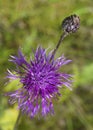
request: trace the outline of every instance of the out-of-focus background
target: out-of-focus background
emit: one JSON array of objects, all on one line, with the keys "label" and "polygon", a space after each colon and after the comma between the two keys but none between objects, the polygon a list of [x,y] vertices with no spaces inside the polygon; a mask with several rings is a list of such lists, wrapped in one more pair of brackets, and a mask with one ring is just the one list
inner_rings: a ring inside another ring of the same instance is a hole
[{"label": "out-of-focus background", "polygon": [[51,115],[44,119],[29,119],[26,115],[22,115],[19,123],[18,130],[77,130],[93,130],[93,0],[32,0],[0,0],[0,130],[13,130],[14,125],[18,114],[17,104],[13,105],[9,105],[7,97],[4,97],[2,94],[7,91],[11,91],[16,89],[17,85],[16,81],[10,82],[6,79],[6,71],[8,67],[11,70],[15,68],[13,64],[8,61],[10,55],[17,55],[18,48],[22,48],[22,50],[28,58],[32,53],[32,48],[36,49],[38,45],[40,45],[50,50],[54,49],[57,42],[62,32],[60,25],[62,20],[66,17],[72,14],[76,14],[80,16],[81,22],[80,29],[75,33],[68,36],[60,47],[56,55],[56,57],[60,56],[63,52],[67,58],[73,59],[72,63],[64,67],[63,71],[74,74],[74,82],[72,86],[73,92],[65,88],[61,89],[62,97],[59,101],[54,103],[55,109],[55,115],[51,117]]}]

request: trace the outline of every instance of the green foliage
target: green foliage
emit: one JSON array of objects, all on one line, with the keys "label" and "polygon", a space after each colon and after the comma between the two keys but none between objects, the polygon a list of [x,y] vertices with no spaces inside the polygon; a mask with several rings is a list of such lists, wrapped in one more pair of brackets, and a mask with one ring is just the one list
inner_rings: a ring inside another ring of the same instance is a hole
[{"label": "green foliage", "polygon": [[3,115],[0,119],[0,125],[2,130],[12,130],[16,121],[16,119],[18,115],[18,111],[15,107],[13,108],[9,108],[5,110]]},{"label": "green foliage", "polygon": [[80,78],[81,76],[80,81],[80,83],[84,85],[88,85],[86,86],[90,85],[89,86],[93,84],[93,74],[92,76],[93,72],[93,63],[88,65],[87,65],[83,67],[82,72],[81,74],[80,72]]},{"label": "green foliage", "polygon": [[58,0],[32,0],[34,1],[28,0],[12,0],[14,1],[4,0],[6,1],[1,0],[0,3],[0,79],[1,83],[0,90],[0,130],[13,130],[14,124],[16,120],[18,113],[17,106],[14,105],[12,106],[9,105],[8,100],[3,94],[8,91],[12,91],[22,86],[18,86],[19,81],[15,80],[11,82],[6,80],[6,71],[8,67],[11,70],[15,68],[12,63],[8,61],[10,55],[17,55],[18,48],[21,48],[25,55],[29,57],[30,55],[33,56],[32,49],[34,49],[39,45],[50,49],[48,50],[53,50],[62,32],[61,31],[60,25],[63,18],[73,13],[79,15],[81,20],[81,24],[80,28],[78,32],[67,37],[64,41],[63,45],[61,45],[57,53],[56,57],[61,55],[64,52],[65,56],[73,60],[72,64],[69,64],[69,67],[63,69],[62,71],[66,71],[73,74],[74,81],[72,87],[72,91],[63,87],[61,90],[62,95],[58,102],[54,102],[55,110],[55,114],[52,118],[50,116],[45,119],[30,119],[27,117],[22,115],[21,120],[19,124],[18,130],[32,130],[30,129],[37,130],[51,130],[62,130],[60,129],[67,130],[92,130],[93,128],[93,75],[92,77],[93,69],[93,28],[92,30],[93,24],[93,15],[92,10],[93,0],[77,0],[79,1],[73,0],[64,0],[66,1]]},{"label": "green foliage", "polygon": [[15,90],[19,88],[20,86],[21,88],[20,82],[19,84],[19,80],[11,80],[4,89],[6,92]]}]

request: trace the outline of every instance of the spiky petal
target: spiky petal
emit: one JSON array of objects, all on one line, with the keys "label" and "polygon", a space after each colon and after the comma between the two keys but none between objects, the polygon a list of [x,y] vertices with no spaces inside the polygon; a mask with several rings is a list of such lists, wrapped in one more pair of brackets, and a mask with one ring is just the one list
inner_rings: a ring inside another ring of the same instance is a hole
[{"label": "spiky petal", "polygon": [[33,117],[40,113],[43,115],[41,116],[46,116],[48,113],[53,114],[54,112],[52,99],[55,98],[60,95],[59,88],[60,87],[61,87],[64,85],[70,88],[71,84],[71,76],[70,74],[66,74],[59,71],[60,67],[72,61],[70,60],[66,60],[63,54],[60,58],[59,58],[55,60],[54,57],[52,59],[52,53],[48,53],[50,54],[46,55],[46,50],[41,47],[38,47],[34,55],[34,59],[29,62],[27,62],[23,55],[21,51],[19,51],[19,57],[13,56],[11,56],[11,61],[17,65],[18,70],[16,70],[14,74],[8,70],[8,78],[13,79],[20,79],[20,83],[22,84],[22,87],[15,91],[7,93],[7,94],[10,98],[12,104],[16,102],[16,101],[18,102],[18,106],[21,111],[27,114],[31,117]]}]

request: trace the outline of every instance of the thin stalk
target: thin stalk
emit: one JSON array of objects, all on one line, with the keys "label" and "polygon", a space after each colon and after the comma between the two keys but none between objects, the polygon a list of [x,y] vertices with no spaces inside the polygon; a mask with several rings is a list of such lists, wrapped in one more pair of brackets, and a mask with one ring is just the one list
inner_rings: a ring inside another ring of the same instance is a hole
[{"label": "thin stalk", "polygon": [[53,58],[60,45],[64,39],[68,34],[69,33],[65,32],[60,36],[60,38],[52,54],[51,60]]},{"label": "thin stalk", "polygon": [[19,111],[19,113],[14,126],[13,130],[17,130],[19,122],[21,115],[21,111]]}]

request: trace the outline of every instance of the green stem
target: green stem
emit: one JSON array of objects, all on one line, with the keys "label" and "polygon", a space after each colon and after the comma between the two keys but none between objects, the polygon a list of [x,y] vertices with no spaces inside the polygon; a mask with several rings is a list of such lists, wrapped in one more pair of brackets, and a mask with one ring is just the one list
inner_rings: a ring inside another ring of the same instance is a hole
[{"label": "green stem", "polygon": [[53,58],[60,45],[64,39],[68,34],[69,33],[65,32],[60,36],[60,38],[52,54],[51,60]]},{"label": "green stem", "polygon": [[14,126],[13,130],[17,130],[19,123],[19,122],[21,115],[21,111],[19,111],[19,113]]}]

